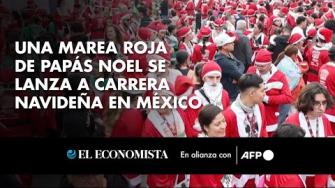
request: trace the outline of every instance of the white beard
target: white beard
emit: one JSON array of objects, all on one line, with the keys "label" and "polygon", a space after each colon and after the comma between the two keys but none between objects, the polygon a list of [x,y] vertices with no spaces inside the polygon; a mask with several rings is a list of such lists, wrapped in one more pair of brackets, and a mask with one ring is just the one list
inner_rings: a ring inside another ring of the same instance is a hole
[{"label": "white beard", "polygon": [[223,88],[221,83],[219,83],[215,86],[211,86],[213,85],[207,82],[205,82],[203,86],[203,89],[207,97],[211,100],[217,102],[221,101],[221,98],[218,97],[221,96],[222,92],[222,88]]}]

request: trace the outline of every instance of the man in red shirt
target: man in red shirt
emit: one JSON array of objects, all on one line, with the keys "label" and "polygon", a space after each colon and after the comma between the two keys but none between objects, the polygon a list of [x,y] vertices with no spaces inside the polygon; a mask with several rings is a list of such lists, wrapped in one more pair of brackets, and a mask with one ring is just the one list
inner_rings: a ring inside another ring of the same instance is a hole
[{"label": "man in red shirt", "polygon": [[322,28],[318,30],[317,35],[317,43],[311,48],[307,51],[306,56],[309,68],[309,70],[307,73],[307,83],[310,82],[317,82],[319,81],[318,74],[320,67],[324,64],[328,62],[329,62],[328,51],[330,48],[332,44],[332,38],[333,32],[330,30],[326,28]]}]

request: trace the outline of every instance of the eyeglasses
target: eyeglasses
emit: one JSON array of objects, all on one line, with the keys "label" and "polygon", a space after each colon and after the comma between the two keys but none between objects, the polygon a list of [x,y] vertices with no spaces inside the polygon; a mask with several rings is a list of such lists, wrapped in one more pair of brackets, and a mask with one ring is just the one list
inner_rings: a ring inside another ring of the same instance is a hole
[{"label": "eyeglasses", "polygon": [[327,104],[327,101],[314,101],[314,106],[319,107],[321,107],[321,104],[323,106],[327,106],[328,102]]}]

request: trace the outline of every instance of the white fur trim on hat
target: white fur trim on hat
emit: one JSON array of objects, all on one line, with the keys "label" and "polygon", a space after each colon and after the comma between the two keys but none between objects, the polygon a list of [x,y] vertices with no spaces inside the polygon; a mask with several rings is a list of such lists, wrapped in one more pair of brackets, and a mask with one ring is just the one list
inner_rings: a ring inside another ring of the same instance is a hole
[{"label": "white fur trim on hat", "polygon": [[320,34],[319,30],[320,31],[319,29],[317,32],[317,37],[325,41],[325,37],[321,34]]},{"label": "white fur trim on hat", "polygon": [[257,65],[261,65],[270,64],[272,63],[272,61],[268,62],[257,62],[257,61],[253,64]]}]

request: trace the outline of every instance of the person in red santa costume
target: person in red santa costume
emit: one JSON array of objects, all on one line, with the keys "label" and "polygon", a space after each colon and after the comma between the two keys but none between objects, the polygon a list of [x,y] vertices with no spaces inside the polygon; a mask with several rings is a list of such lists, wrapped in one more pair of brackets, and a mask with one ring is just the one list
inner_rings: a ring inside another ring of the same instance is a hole
[{"label": "person in red santa costume", "polygon": [[261,49],[257,54],[255,60],[255,65],[250,67],[247,72],[259,75],[263,79],[265,86],[266,90],[266,94],[263,101],[267,115],[266,118],[266,129],[269,135],[270,135],[276,130],[278,126],[279,106],[286,104],[290,104],[293,100],[285,74],[278,70],[276,66],[272,64],[272,53],[265,49]]},{"label": "person in red santa costume", "polygon": [[167,51],[167,52],[171,53],[173,52],[173,48],[169,45],[166,39],[167,27],[167,26],[160,21],[152,21],[148,26],[152,31],[152,32],[156,34],[156,36],[154,40],[155,43],[158,43],[163,42],[165,47]]},{"label": "person in red santa costume", "polygon": [[238,80],[238,85],[240,92],[236,100],[232,103],[230,107],[224,111],[224,115],[226,119],[228,127],[226,131],[227,137],[268,137],[266,130],[266,120],[265,109],[263,103],[262,103],[266,95],[265,91],[266,91],[264,83],[262,78],[256,74],[245,74]]},{"label": "person in red santa costume", "polygon": [[225,23],[225,22],[222,18],[218,18],[212,23],[212,27],[214,28],[212,32],[212,36],[211,38],[213,39],[220,35],[221,33],[225,32],[223,28]]},{"label": "person in red santa costume", "polygon": [[280,17],[277,17],[273,16],[269,18],[268,21],[267,26],[270,27],[268,34],[268,35],[272,37],[272,35],[274,35],[276,31],[277,30],[282,29],[282,23]]},{"label": "person in red santa costume", "polygon": [[90,37],[91,40],[96,41],[101,41],[104,39],[105,35],[105,26],[106,26],[103,8],[102,2],[95,2],[94,4],[94,8],[90,15],[84,16],[83,16],[86,20],[87,23],[85,24],[87,28],[87,32],[89,33]]},{"label": "person in red santa costume", "polygon": [[[298,111],[287,118],[286,122],[294,125],[299,126],[306,132],[305,137],[317,138],[318,137],[328,137],[334,135],[331,129],[330,122],[324,114],[326,109],[333,105],[333,99],[329,94],[325,87],[318,83],[313,82],[305,86],[299,95],[296,107]],[[306,187],[326,187],[329,175],[318,175],[302,175],[306,183]]]},{"label": "person in red santa costume", "polygon": [[319,81],[318,74],[320,67],[324,64],[328,62],[329,62],[328,51],[332,45],[331,40],[332,40],[333,32],[330,30],[326,28],[322,28],[318,30],[317,35],[317,43],[311,48],[307,51],[306,55],[307,63],[308,61],[309,70],[307,73],[307,83],[310,82],[317,82]]},{"label": "person in red santa costume", "polygon": [[[229,108],[224,111],[224,116],[227,122],[226,135],[228,137],[268,137],[266,130],[266,114],[264,106],[262,102],[265,95],[265,87],[262,78],[256,74],[245,74],[240,78],[238,82],[238,86],[240,90],[240,93],[236,99]],[[249,175],[246,174],[242,175],[234,175],[232,181],[234,186],[239,187],[254,187],[258,184],[261,179],[259,175]]]},{"label": "person in red santa costume", "polygon": [[[267,174],[265,177],[264,187],[287,187],[304,188],[306,187],[304,179],[302,175],[296,174]],[[286,124],[281,124],[275,132],[272,137],[277,138],[299,138],[304,137],[305,133],[305,131],[300,127],[294,126],[296,125]]]},{"label": "person in red santa costume", "polygon": [[[331,74],[335,72],[335,47],[333,46],[329,51],[329,55],[330,61],[327,63],[321,66],[319,73],[319,75],[320,83],[328,90],[330,95],[334,98],[335,96],[335,74]],[[326,110],[325,114],[329,121],[331,122],[332,132],[335,133],[335,106],[332,106],[332,107]]]},{"label": "person in red santa costume", "polygon": [[[149,111],[147,118],[144,124],[142,135],[144,137],[154,137],[158,138],[175,137],[173,138],[182,137],[186,137],[187,127],[190,127],[186,117],[184,113],[181,109],[172,109],[167,107],[163,109],[153,109]],[[178,178],[178,174],[149,174],[147,177],[147,183],[148,187],[175,187]],[[170,90],[160,90],[154,92],[158,95],[154,95],[156,96],[163,97],[174,96],[174,88],[170,86]],[[160,104],[162,104],[164,100],[160,99]]]},{"label": "person in red santa costume", "polygon": [[332,133],[330,122],[324,114],[327,108],[331,107],[333,103],[333,99],[325,87],[318,83],[314,82],[305,86],[299,95],[296,107],[298,111],[287,118],[286,122],[302,127],[306,132],[305,137],[324,137],[333,136],[333,131]]},{"label": "person in red santa costume", "polygon": [[210,42],[211,34],[212,30],[208,27],[202,27],[199,32],[199,33],[201,40],[199,43],[194,46],[194,48],[192,60],[195,64],[202,61],[206,62],[209,60],[213,60],[214,56],[216,52],[216,45],[212,42]]},{"label": "person in red santa costume", "polygon": [[115,25],[118,25],[121,32],[122,32],[123,38],[126,41],[130,41],[136,39],[136,33],[137,33],[135,28],[131,27],[131,21],[132,23],[131,17],[132,15],[128,13],[120,13],[112,16],[116,18],[114,19],[117,19]]},{"label": "person in red santa costume", "polygon": [[[328,90],[330,95],[334,98],[335,94],[335,75],[330,73],[335,72],[335,49],[334,45],[331,49],[330,47],[329,54],[330,62],[327,63],[322,66],[321,67],[319,73],[320,83]],[[327,117],[330,122],[333,134],[334,132],[335,134],[335,107],[334,105],[330,108],[326,109],[326,111],[324,115]],[[328,179],[328,187],[335,187],[335,175],[331,175]]]},{"label": "person in red santa costume", "polygon": [[299,7],[298,3],[295,2],[291,2],[293,3],[290,3],[289,11],[287,15],[286,22],[287,20],[286,25],[289,26],[290,28],[294,28],[296,25],[296,20],[299,15],[297,12],[298,7]]},{"label": "person in red santa costume", "polygon": [[181,28],[177,31],[177,35],[179,43],[179,50],[183,50],[187,51],[190,56],[191,57],[192,57],[194,45],[192,41],[194,36],[192,31],[190,27],[186,27],[186,26]]},{"label": "person in red santa costume", "polygon": [[[143,91],[138,91],[131,90],[122,92],[123,98],[130,97],[131,103],[131,108],[118,109],[109,111],[107,116],[105,120],[108,128],[112,126],[111,132],[108,136],[112,138],[119,137],[141,137],[144,124],[146,118],[144,113],[145,112],[139,109],[136,109],[136,103],[138,96],[143,95]],[[145,176],[138,174],[122,174],[128,180],[129,184],[133,187],[139,187],[143,180]]]},{"label": "person in red santa costume", "polygon": [[208,61],[210,62],[205,63],[202,69],[201,77],[204,82],[203,86],[199,89],[194,92],[194,95],[198,98],[202,105],[197,109],[193,109],[189,108],[185,110],[190,123],[195,123],[190,129],[192,129],[192,136],[196,136],[201,132],[201,128],[197,119],[199,113],[202,107],[208,104],[213,104],[217,106],[221,109],[226,109],[230,103],[230,99],[227,90],[223,89],[222,85],[220,81],[222,72],[220,66],[216,63],[212,61]]},{"label": "person in red santa costume", "polygon": [[299,33],[294,33],[296,34],[291,35],[289,39],[288,38],[288,43],[297,47],[298,49],[298,53],[294,61],[296,62],[300,69],[303,74],[307,72],[308,70],[308,64],[304,59],[303,55],[302,54],[304,51],[304,46],[305,37],[303,36]]},{"label": "person in red santa costume", "polygon": [[[208,104],[201,110],[198,117],[200,126],[201,126],[202,132],[199,136],[200,137],[225,137],[225,130],[227,125],[221,109],[218,107],[212,104]],[[225,187],[222,182],[223,174],[191,174],[190,177],[190,182],[189,187],[217,187],[217,188],[221,187]]]},{"label": "person in red santa costume", "polygon": [[258,22],[255,26],[251,35],[250,33],[250,43],[251,47],[254,52],[253,58],[251,59],[254,59],[256,54],[257,54],[258,50],[262,49],[266,49],[268,47],[269,43],[268,37],[264,34],[264,25],[262,23]]}]

